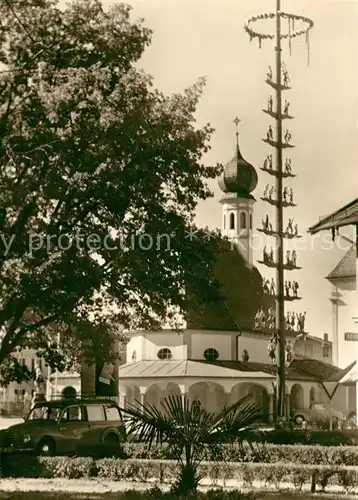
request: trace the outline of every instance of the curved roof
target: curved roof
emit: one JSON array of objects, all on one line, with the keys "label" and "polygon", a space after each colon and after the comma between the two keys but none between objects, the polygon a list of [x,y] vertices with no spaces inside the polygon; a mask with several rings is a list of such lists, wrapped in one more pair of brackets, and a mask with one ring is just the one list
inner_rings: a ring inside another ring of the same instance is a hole
[{"label": "curved roof", "polygon": [[231,249],[229,242],[224,242],[214,267],[214,275],[221,285],[222,300],[210,303],[200,309],[190,309],[190,300],[186,317],[187,329],[199,330],[232,331],[251,330],[254,326],[254,318],[258,310],[262,307],[266,309],[274,305],[274,299],[263,294],[262,285],[262,278],[257,268],[249,266],[238,249]]},{"label": "curved roof", "polygon": [[246,198],[252,198],[251,192],[256,188],[258,181],[258,176],[254,167],[244,159],[237,144],[235,155],[225,166],[222,174],[218,181],[220,189],[225,193],[236,193],[239,197]]}]

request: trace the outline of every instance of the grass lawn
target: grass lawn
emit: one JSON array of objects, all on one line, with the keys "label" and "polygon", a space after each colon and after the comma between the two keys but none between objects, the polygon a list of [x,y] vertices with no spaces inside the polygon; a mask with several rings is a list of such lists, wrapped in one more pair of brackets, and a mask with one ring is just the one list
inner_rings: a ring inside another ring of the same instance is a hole
[{"label": "grass lawn", "polygon": [[[146,498],[144,494],[140,495],[140,492],[123,492],[98,494],[82,493],[65,493],[43,492],[1,492],[1,500],[31,500],[36,498],[36,500],[138,500]],[[306,493],[282,492],[271,493],[265,492],[256,492],[253,498],[256,500],[320,500],[318,499],[341,500],[351,498],[358,498],[348,495],[335,495],[320,493],[313,495]]]}]

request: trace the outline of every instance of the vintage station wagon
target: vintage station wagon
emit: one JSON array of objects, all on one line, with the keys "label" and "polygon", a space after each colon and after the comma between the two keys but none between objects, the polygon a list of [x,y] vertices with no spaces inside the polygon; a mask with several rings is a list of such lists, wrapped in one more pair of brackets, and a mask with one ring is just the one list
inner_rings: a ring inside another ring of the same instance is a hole
[{"label": "vintage station wagon", "polygon": [[125,440],[125,427],[119,407],[114,401],[101,399],[61,399],[63,400],[46,401],[35,404],[24,422],[10,427],[5,430],[0,431],[0,452],[10,452],[25,451],[34,452],[38,455],[48,455],[76,453],[79,449],[83,449],[84,445],[114,445],[119,444]]}]

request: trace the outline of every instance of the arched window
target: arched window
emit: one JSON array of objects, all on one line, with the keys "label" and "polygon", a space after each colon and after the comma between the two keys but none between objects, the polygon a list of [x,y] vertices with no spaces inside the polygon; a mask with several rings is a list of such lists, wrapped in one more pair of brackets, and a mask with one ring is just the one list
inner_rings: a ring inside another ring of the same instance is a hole
[{"label": "arched window", "polygon": [[235,229],[235,217],[234,213],[231,213],[230,216],[230,229]]},{"label": "arched window", "polygon": [[316,400],[316,392],[314,387],[311,387],[310,392],[310,404],[314,403]]},{"label": "arched window", "polygon": [[219,353],[216,349],[212,348],[207,348],[204,352],[204,358],[208,361],[216,361],[219,357]]},{"label": "arched window", "polygon": [[135,362],[136,362],[137,358],[137,355],[135,349],[132,354],[132,361]]},{"label": "arched window", "polygon": [[223,220],[223,228],[225,231],[226,227],[226,216],[224,213]]},{"label": "arched window", "polygon": [[246,229],[247,225],[246,217],[246,213],[245,212],[241,212],[240,215],[240,228],[242,229]]},{"label": "arched window", "polygon": [[170,349],[166,348],[163,348],[159,350],[157,354],[157,357],[162,360],[168,360],[172,359],[172,353]]},{"label": "arched window", "polygon": [[252,214],[250,214],[250,228],[252,231],[253,219]]},{"label": "arched window", "polygon": [[61,395],[62,395],[63,398],[68,399],[75,399],[77,395],[77,392],[75,388],[71,386],[66,386],[62,391]]}]

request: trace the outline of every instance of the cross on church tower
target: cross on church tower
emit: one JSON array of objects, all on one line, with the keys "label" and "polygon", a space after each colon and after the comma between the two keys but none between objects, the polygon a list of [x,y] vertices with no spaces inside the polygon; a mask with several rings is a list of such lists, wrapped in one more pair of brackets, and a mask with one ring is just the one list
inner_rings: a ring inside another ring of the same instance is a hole
[{"label": "cross on church tower", "polygon": [[237,117],[232,121],[235,123],[236,127],[236,136],[237,148],[239,145],[239,123],[242,121]]}]

